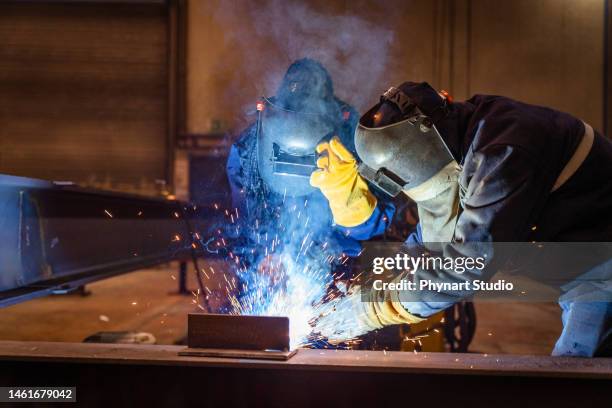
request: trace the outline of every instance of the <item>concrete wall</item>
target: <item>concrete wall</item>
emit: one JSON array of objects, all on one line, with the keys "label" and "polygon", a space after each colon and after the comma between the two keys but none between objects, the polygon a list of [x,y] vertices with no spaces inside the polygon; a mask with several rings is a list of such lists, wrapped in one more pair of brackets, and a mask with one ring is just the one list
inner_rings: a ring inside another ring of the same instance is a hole
[{"label": "concrete wall", "polygon": [[473,0],[472,5],[472,48],[470,54],[470,91],[475,92],[503,94],[534,103],[547,105],[572,113],[601,130],[603,123],[604,2],[595,0],[574,1],[570,0],[518,0],[498,2],[483,0]]},{"label": "concrete wall", "polygon": [[251,120],[248,113],[259,96],[273,94],[286,68],[292,60],[301,56],[313,56],[324,62],[333,76],[338,95],[362,110],[376,101],[378,94],[391,85],[407,80],[426,80],[436,87],[447,89],[459,100],[475,93],[503,94],[528,102],[547,105],[573,113],[600,129],[603,123],[604,0],[523,0],[499,1],[478,0],[348,1],[339,0],[277,1],[251,1],[188,0],[188,131],[198,133],[226,127],[236,131]]}]

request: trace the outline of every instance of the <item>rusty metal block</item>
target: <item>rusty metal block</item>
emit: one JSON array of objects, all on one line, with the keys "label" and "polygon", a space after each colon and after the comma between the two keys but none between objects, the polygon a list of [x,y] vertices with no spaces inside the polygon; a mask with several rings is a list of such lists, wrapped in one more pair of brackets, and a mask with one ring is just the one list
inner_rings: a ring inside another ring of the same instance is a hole
[{"label": "rusty metal block", "polygon": [[213,314],[193,313],[188,315],[188,348],[180,352],[179,355],[218,357],[227,357],[277,359],[286,360],[294,354],[289,351],[290,340],[289,335],[289,319],[285,317],[251,316],[244,316]]}]

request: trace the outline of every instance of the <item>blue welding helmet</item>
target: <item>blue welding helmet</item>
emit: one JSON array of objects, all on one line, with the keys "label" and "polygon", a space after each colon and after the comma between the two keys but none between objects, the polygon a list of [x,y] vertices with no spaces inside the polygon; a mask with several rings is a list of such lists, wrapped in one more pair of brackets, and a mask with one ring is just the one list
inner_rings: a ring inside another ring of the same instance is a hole
[{"label": "blue welding helmet", "polygon": [[337,121],[333,120],[338,106],[333,105],[333,115],[329,114],[331,107],[325,106],[321,101],[321,106],[311,111],[295,111],[279,105],[273,99],[264,99],[258,106],[257,140],[258,166],[261,177],[270,190],[278,194],[290,196],[303,196],[311,193],[316,190],[310,185],[309,180],[311,174],[316,168],[316,145],[322,141],[330,138],[335,134]]}]

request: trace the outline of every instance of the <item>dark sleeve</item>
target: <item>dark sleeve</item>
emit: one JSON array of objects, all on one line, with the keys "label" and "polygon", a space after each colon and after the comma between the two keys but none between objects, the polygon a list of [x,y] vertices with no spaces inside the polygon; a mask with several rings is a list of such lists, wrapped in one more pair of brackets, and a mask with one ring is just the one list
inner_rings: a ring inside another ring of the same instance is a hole
[{"label": "dark sleeve", "polygon": [[243,252],[249,250],[257,240],[252,234],[251,224],[253,220],[249,215],[251,210],[258,205],[256,201],[256,192],[258,175],[255,161],[256,157],[256,138],[255,127],[253,124],[243,132],[240,137],[231,147],[226,163],[226,172],[230,189],[232,210],[236,209],[240,216],[234,223],[225,223],[221,228],[229,245],[234,253],[243,254],[242,259],[248,261]]},{"label": "dark sleeve", "polygon": [[[529,224],[538,208],[543,196],[543,184],[539,179],[537,161],[533,155],[520,147],[509,145],[492,145],[482,150],[468,154],[460,179],[463,210],[458,218],[453,242],[443,246],[440,257],[480,257],[487,253],[486,266],[482,269],[469,269],[460,274],[448,269],[417,270],[413,278],[418,287],[420,280],[430,280],[434,282],[462,282],[478,280],[488,280],[507,259],[506,255],[497,253],[492,257],[492,242],[517,242],[526,240],[529,230]],[[423,316],[428,316],[472,295],[471,291],[458,291],[436,292],[418,291],[401,300],[408,311]]]},{"label": "dark sleeve", "polygon": [[256,170],[256,164],[250,163],[256,156],[254,149],[256,149],[256,126],[252,125],[243,131],[238,140],[231,147],[226,163],[226,172],[231,193],[232,208],[238,208],[243,214],[247,205],[246,201],[249,195],[247,190],[252,189],[253,180],[259,176],[255,174]]},{"label": "dark sleeve", "polygon": [[477,152],[468,154],[460,179],[462,194],[461,201],[463,210],[458,219],[454,241],[459,242],[476,242],[480,241],[507,242],[524,241],[528,234],[528,226],[547,193],[545,184],[538,173],[538,161],[533,154],[518,146],[506,145],[494,145]]}]

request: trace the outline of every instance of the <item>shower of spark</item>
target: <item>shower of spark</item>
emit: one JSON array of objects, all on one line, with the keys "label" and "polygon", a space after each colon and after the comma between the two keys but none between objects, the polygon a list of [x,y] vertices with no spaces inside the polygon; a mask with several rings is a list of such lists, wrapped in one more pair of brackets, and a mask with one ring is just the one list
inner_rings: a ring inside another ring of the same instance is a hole
[{"label": "shower of spark", "polygon": [[316,305],[324,296],[326,287],[331,280],[329,276],[329,264],[317,266],[297,263],[286,253],[279,256],[281,266],[273,271],[274,277],[258,273],[250,273],[250,281],[244,284],[244,295],[236,306],[236,311],[242,314],[268,316],[284,316],[289,317],[291,346],[292,349],[307,344],[309,335],[312,329],[309,323],[312,319],[317,317]]},{"label": "shower of spark", "polygon": [[[225,247],[232,250],[227,252],[227,264],[232,271],[223,274],[224,291],[231,305],[222,312],[231,314],[288,317],[290,324],[290,343],[292,348],[312,346],[314,341],[319,346],[326,344],[325,339],[318,338],[312,331],[311,322],[321,315],[322,305],[339,294],[330,292],[330,288],[333,284],[335,266],[345,263],[348,258],[330,236],[330,226],[325,224],[319,225],[311,220],[308,201],[300,203],[289,203],[283,198],[283,206],[274,209],[268,204],[261,206],[275,215],[263,223],[258,216],[251,224],[237,222],[242,215],[236,210],[221,210],[225,215],[226,225],[216,231],[215,237],[200,241],[207,250],[213,252]],[[229,230],[233,236],[250,236],[251,244],[241,248],[233,248],[224,235]],[[202,275],[208,278],[210,274],[204,271]]]}]

